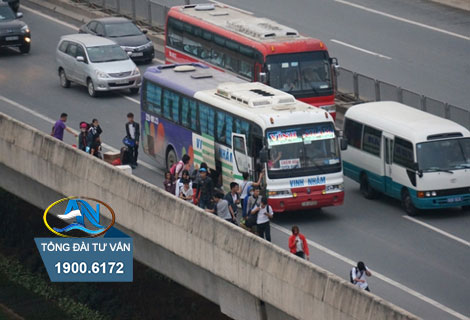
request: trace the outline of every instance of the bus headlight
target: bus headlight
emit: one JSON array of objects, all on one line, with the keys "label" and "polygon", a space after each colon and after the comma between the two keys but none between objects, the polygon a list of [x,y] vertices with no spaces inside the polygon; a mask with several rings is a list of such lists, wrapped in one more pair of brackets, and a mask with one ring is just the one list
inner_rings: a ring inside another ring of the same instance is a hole
[{"label": "bus headlight", "polygon": [[417,194],[418,198],[424,198],[435,197],[437,196],[437,192],[435,191],[425,191],[427,192],[422,191],[418,191]]},{"label": "bus headlight", "polygon": [[340,192],[344,191],[344,184],[338,184],[334,185],[327,185],[325,188],[325,193],[331,193]]},{"label": "bus headlight", "polygon": [[292,194],[293,193],[289,190],[284,190],[270,191],[268,190],[267,192],[268,196],[273,197],[282,197],[291,196]]}]

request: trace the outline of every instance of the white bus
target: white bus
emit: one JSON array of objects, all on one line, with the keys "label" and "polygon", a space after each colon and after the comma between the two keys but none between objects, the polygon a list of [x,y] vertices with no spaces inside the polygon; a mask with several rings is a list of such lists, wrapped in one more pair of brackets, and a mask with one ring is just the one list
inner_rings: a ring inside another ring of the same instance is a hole
[{"label": "white bus", "polygon": [[243,173],[248,173],[254,180],[261,167],[266,170],[265,180],[270,204],[275,212],[315,208],[342,204],[344,199],[342,166],[338,141],[332,116],[327,112],[296,100],[292,95],[260,83],[249,83],[223,73],[198,64],[181,66],[169,65],[148,68],[144,75],[141,98],[142,136],[144,151],[155,158],[162,166],[171,167],[175,160],[187,153],[196,164],[206,162],[216,176],[216,182],[227,190],[231,181],[241,182]]},{"label": "white bus", "polygon": [[345,175],[360,183],[360,190],[366,198],[375,198],[380,192],[402,201],[403,209],[410,215],[416,214],[419,209],[435,209],[461,206],[465,209],[470,209],[470,132],[465,128],[453,122],[407,106],[396,102],[373,102],[356,105],[348,109],[345,115],[344,134],[348,142],[348,149],[342,154]]}]

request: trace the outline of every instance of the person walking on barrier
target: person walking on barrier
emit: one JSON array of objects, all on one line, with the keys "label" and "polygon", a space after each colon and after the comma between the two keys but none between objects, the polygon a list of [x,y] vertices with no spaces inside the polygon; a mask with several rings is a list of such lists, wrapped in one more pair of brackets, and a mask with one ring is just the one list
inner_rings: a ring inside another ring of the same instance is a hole
[{"label": "person walking on barrier", "polygon": [[87,143],[87,135],[88,125],[86,122],[82,121],[80,124],[80,133],[78,137],[78,148],[83,151],[86,151]]},{"label": "person walking on barrier", "polygon": [[103,131],[102,130],[97,119],[93,119],[88,131],[86,152],[91,154],[99,158],[101,158],[100,150],[101,148],[101,143],[100,136]]},{"label": "person walking on barrier", "polygon": [[271,206],[268,205],[268,201],[266,197],[262,197],[261,206],[255,208],[250,212],[257,214],[257,232],[260,237],[265,239],[271,243],[270,226],[270,221],[273,217],[274,213]]},{"label": "person walking on barrier", "polygon": [[214,186],[211,178],[207,174],[207,169],[203,168],[200,168],[199,173],[200,171],[200,178],[198,182],[197,190],[196,195],[196,199],[197,203],[200,208],[205,209],[210,206],[210,204],[213,194]]},{"label": "person walking on barrier", "polygon": [[130,113],[127,114],[128,121],[125,126],[126,130],[126,138],[130,139],[133,143],[132,143],[128,145],[129,151],[132,157],[131,166],[133,169],[138,166],[137,165],[138,151],[139,147],[140,131],[140,124],[134,121],[134,114],[130,112]]},{"label": "person walking on barrier", "polygon": [[290,236],[288,241],[290,252],[296,255],[301,258],[308,260],[309,260],[309,250],[307,242],[305,236],[299,232],[299,227],[295,225],[292,228],[292,235]]},{"label": "person walking on barrier", "polygon": [[63,113],[60,115],[60,119],[56,121],[53,127],[51,132],[51,136],[52,136],[62,141],[63,141],[64,130],[72,134],[76,137],[78,137],[78,135],[65,125],[68,116],[67,113]]},{"label": "person walking on barrier", "polygon": [[238,205],[240,202],[239,187],[238,183],[234,182],[230,182],[230,190],[231,191],[226,194],[224,199],[227,200],[232,209],[233,213],[234,213],[235,217],[237,217],[238,209]]},{"label": "person walking on barrier", "polygon": [[366,280],[366,276],[371,277],[372,275],[367,266],[361,261],[360,260],[355,268],[354,266],[350,272],[350,281],[357,286],[362,289],[370,292],[370,290],[368,284]]}]

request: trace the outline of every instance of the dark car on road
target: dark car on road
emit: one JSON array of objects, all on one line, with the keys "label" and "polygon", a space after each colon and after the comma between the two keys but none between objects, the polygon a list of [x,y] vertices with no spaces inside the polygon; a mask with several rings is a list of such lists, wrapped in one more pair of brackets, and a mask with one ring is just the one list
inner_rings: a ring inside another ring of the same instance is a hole
[{"label": "dark car on road", "polygon": [[148,32],[145,30],[141,30],[131,21],[125,18],[115,17],[108,17],[93,20],[80,27],[79,33],[88,33],[94,35],[105,37],[115,42],[127,52],[128,52],[133,61],[142,61],[146,63],[150,63],[155,55],[152,41],[145,35]]},{"label": "dark car on road", "polygon": [[7,3],[0,2],[0,47],[18,47],[21,53],[27,53],[30,51],[31,37],[30,30],[28,26],[23,22],[19,20],[23,15],[21,12],[15,13],[10,7]]},{"label": "dark car on road", "polygon": [[12,9],[15,13],[19,11],[18,10],[20,5],[20,1],[18,0],[3,0],[3,2],[8,3],[8,4]]}]

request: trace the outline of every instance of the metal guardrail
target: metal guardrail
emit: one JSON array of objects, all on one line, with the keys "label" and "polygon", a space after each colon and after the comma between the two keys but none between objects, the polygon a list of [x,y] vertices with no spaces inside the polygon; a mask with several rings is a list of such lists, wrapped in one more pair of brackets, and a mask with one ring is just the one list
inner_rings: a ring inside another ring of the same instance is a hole
[{"label": "metal guardrail", "polygon": [[357,101],[363,102],[368,101],[396,101],[407,105],[430,113],[453,121],[460,124],[470,130],[470,111],[464,109],[456,106],[433,99],[385,82],[371,78],[340,67],[337,79],[337,90],[338,94],[347,96]]},{"label": "metal guardrail", "polygon": [[[402,88],[343,68],[339,68],[336,86],[337,92],[340,96],[346,96],[351,99],[361,102],[372,101],[384,101],[386,100],[397,101],[410,106],[456,122],[470,130],[470,111],[464,109],[459,107],[424,96]],[[141,22],[160,29],[164,27],[166,20],[167,13],[172,6],[187,4],[189,0],[158,0],[159,3],[149,0],[75,0],[75,1],[98,7],[116,14],[126,16],[135,21]]]}]

